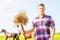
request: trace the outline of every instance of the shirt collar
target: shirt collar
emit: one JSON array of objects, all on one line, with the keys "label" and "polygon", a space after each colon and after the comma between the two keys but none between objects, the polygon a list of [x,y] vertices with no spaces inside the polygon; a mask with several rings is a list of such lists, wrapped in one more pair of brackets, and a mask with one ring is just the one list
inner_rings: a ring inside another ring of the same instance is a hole
[{"label": "shirt collar", "polygon": [[[45,13],[44,16],[42,18],[46,17],[45,16]],[[38,17],[39,18],[40,18],[39,14]]]}]

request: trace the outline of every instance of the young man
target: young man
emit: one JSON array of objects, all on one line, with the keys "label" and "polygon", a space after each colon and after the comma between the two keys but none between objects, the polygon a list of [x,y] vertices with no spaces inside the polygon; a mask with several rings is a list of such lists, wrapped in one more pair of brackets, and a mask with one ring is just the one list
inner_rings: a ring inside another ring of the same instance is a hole
[{"label": "young man", "polygon": [[[38,8],[39,14],[32,22],[33,26],[31,30],[30,31],[30,32],[34,30],[36,27],[36,33],[35,40],[49,40],[50,37],[51,39],[52,40],[53,40],[54,32],[55,34],[55,25],[53,20],[51,16],[47,15],[44,13],[45,9],[45,5],[41,3],[41,4],[38,5]],[[50,33],[51,35],[50,27],[52,31],[53,32],[51,36]]]}]

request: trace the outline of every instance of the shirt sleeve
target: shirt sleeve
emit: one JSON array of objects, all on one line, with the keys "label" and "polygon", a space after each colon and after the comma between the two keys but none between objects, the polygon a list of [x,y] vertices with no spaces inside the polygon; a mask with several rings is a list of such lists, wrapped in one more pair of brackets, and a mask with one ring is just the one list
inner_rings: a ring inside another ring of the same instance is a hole
[{"label": "shirt sleeve", "polygon": [[53,19],[51,18],[53,17],[51,17],[48,22],[49,25],[50,23],[50,27],[55,26],[55,23]]}]

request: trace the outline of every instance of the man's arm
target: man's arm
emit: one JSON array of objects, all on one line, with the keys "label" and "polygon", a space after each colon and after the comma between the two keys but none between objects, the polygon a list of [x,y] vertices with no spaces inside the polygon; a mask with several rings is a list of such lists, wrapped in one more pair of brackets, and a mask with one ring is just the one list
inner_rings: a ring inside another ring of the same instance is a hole
[{"label": "man's arm", "polygon": [[55,26],[52,26],[51,29],[50,33],[51,31],[51,39],[53,40],[55,32]]},{"label": "man's arm", "polygon": [[29,30],[24,32],[33,32],[35,28],[35,26],[32,26],[33,27]]}]

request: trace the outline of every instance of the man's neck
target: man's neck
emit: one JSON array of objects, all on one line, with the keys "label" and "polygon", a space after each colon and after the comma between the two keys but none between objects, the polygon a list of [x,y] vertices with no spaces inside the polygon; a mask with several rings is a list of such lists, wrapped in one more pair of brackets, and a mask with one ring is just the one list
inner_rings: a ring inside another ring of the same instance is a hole
[{"label": "man's neck", "polygon": [[39,16],[41,19],[44,15],[44,13],[40,13]]}]

